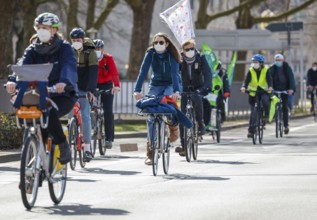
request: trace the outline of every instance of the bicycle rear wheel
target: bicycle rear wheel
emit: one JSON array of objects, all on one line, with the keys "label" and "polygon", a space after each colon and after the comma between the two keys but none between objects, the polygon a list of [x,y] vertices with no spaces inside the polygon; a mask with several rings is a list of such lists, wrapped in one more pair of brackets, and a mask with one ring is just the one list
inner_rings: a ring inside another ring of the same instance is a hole
[{"label": "bicycle rear wheel", "polygon": [[216,130],[217,128],[216,133],[216,137],[217,143],[220,143],[221,131],[221,112],[217,111],[216,116]]},{"label": "bicycle rear wheel", "polygon": [[251,129],[253,133],[252,140],[254,145],[256,145],[257,141],[257,133],[258,135],[257,129],[258,117],[257,108],[254,108],[254,109],[251,116]]},{"label": "bicycle rear wheel", "polygon": [[77,119],[74,117],[73,116],[69,124],[68,132],[69,142],[71,153],[71,157],[70,166],[72,170],[75,170],[77,158],[77,148],[78,130],[78,126]]},{"label": "bicycle rear wheel", "polygon": [[104,119],[102,118],[101,117],[98,121],[99,128],[98,133],[98,141],[99,151],[100,155],[105,155],[106,153],[106,145],[105,138],[104,123]]},{"label": "bicycle rear wheel", "polygon": [[262,108],[259,112],[257,125],[257,129],[258,133],[259,143],[262,144],[263,140],[263,132],[264,128],[263,123],[263,113]]},{"label": "bicycle rear wheel", "polygon": [[275,135],[277,139],[279,136],[279,118],[280,120],[279,115],[279,104],[277,104],[275,111]]},{"label": "bicycle rear wheel", "polygon": [[52,145],[49,161],[49,172],[50,176],[48,179],[48,183],[50,196],[53,202],[56,204],[60,203],[63,198],[65,192],[67,176],[67,164],[63,165],[59,162],[58,158],[60,157],[60,153],[59,146],[57,145]]},{"label": "bicycle rear wheel", "polygon": [[37,142],[34,136],[32,135],[28,137],[25,140],[22,153],[20,167],[20,183],[19,187],[21,191],[22,200],[25,207],[25,208],[30,209],[34,206],[37,196],[39,184],[40,172],[36,167],[37,162],[38,158],[37,146]]},{"label": "bicycle rear wheel", "polygon": [[282,109],[280,109],[279,114],[279,133],[280,137],[283,137],[284,127],[283,122],[284,122],[283,118],[283,114]]},{"label": "bicycle rear wheel", "polygon": [[158,120],[156,118],[154,122],[153,122],[150,141],[152,153],[152,171],[154,176],[156,176],[157,175],[158,167],[159,154],[160,144],[160,125]]},{"label": "bicycle rear wheel", "polygon": [[184,127],[184,146],[185,154],[187,162],[190,162],[191,160],[192,148],[194,143],[193,136],[193,132],[195,120],[193,117],[193,114],[191,109],[188,109],[187,112],[186,116],[193,122],[193,126],[190,128]]},{"label": "bicycle rear wheel", "polygon": [[81,140],[81,138],[79,138],[78,141],[79,143],[77,145],[77,149],[79,144],[80,146],[80,150],[78,150],[79,156],[80,165],[83,169],[85,167],[86,163],[84,160],[84,152],[85,154],[83,144]]},{"label": "bicycle rear wheel", "polygon": [[163,158],[162,156],[163,164],[163,169],[165,174],[168,174],[169,167],[170,155],[170,148],[169,131],[168,127],[163,120],[161,125],[162,135],[161,134],[162,141],[162,146],[163,152],[162,151]]},{"label": "bicycle rear wheel", "polygon": [[198,152],[198,126],[197,122],[195,120],[193,131],[193,142],[192,149],[193,159],[196,160],[197,160]]},{"label": "bicycle rear wheel", "polygon": [[99,114],[95,111],[93,111],[91,115],[91,121],[93,122],[92,125],[92,139],[91,137],[93,144],[91,146],[91,152],[94,158],[95,155],[98,141],[98,134],[99,130],[97,118],[98,117],[97,114]]}]

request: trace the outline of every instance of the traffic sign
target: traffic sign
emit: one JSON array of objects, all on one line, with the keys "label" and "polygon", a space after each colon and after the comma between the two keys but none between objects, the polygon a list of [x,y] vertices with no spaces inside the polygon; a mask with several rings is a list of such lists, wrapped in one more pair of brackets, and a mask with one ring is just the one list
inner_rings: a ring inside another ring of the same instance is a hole
[{"label": "traffic sign", "polygon": [[266,29],[270,30],[272,32],[291,31],[296,31],[303,30],[303,22],[285,22],[281,23],[272,23],[267,26]]}]

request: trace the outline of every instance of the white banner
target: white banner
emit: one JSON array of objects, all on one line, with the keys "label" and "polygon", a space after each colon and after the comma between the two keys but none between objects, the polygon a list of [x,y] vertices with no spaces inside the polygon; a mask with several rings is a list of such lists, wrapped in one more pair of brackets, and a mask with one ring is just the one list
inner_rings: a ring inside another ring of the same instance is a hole
[{"label": "white banner", "polygon": [[165,12],[160,13],[160,17],[165,21],[175,36],[180,45],[184,42],[190,39],[195,38],[194,28],[190,4],[189,0],[181,0],[173,6],[164,11]]}]

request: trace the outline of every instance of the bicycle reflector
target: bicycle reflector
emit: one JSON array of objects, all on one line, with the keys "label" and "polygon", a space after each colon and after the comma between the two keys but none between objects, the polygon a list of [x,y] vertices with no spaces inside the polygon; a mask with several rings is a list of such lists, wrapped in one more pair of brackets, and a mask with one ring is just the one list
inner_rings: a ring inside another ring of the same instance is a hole
[{"label": "bicycle reflector", "polygon": [[21,106],[20,108],[16,110],[16,115],[18,118],[25,119],[36,119],[41,117],[42,113],[38,108],[34,106],[28,107],[25,106]]}]

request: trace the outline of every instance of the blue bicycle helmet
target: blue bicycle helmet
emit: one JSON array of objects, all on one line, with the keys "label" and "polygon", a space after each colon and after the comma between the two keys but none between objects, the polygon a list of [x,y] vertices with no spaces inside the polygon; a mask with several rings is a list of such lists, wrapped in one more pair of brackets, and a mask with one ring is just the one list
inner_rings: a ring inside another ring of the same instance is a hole
[{"label": "blue bicycle helmet", "polygon": [[96,48],[103,48],[104,46],[104,42],[100,39],[96,39],[92,41],[94,42]]},{"label": "blue bicycle helmet", "polygon": [[73,29],[70,33],[70,37],[73,39],[83,38],[85,37],[85,33],[83,29],[81,28],[76,28],[78,27],[74,28]]},{"label": "blue bicycle helmet", "polygon": [[253,61],[257,61],[261,63],[264,63],[265,59],[264,58],[261,54],[255,54],[252,58],[251,60]]}]

